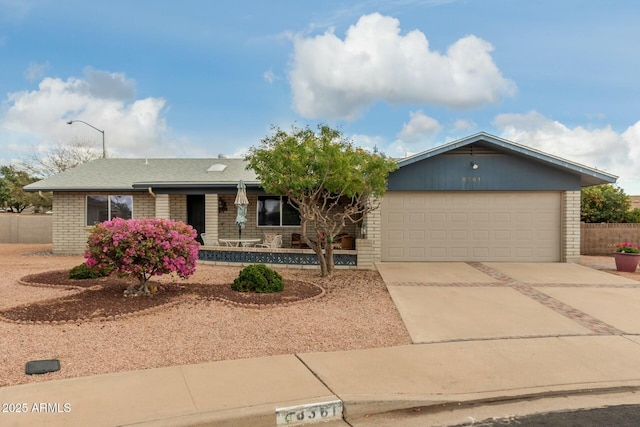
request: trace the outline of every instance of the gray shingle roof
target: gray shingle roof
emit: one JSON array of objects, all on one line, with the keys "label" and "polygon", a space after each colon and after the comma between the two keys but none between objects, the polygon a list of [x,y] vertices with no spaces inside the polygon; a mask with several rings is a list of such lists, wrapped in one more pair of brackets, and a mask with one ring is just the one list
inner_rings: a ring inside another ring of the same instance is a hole
[{"label": "gray shingle roof", "polygon": [[[109,191],[138,189],[145,190],[149,187],[156,189],[165,188],[234,188],[239,180],[243,180],[248,187],[259,187],[259,181],[254,171],[246,169],[246,162],[242,159],[216,158],[197,159],[189,158],[139,159],[126,159],[109,158],[95,160],[24,187],[25,191]],[[485,141],[496,147],[580,174],[582,186],[616,182],[617,176],[545,153],[530,148],[486,133],[482,132],[434,148],[398,161],[400,167],[447,152],[459,147],[480,141]]]},{"label": "gray shingle roof", "polygon": [[[150,186],[156,188],[186,186],[196,187],[201,186],[221,187],[235,185],[240,179],[250,186],[259,185],[255,172],[246,169],[246,162],[242,159],[215,158],[199,159],[123,159],[109,158],[95,160],[42,180],[25,186],[25,191],[98,191],[129,190],[137,188],[145,189]],[[207,171],[215,164],[226,166],[212,169],[224,169],[221,171]]]}]

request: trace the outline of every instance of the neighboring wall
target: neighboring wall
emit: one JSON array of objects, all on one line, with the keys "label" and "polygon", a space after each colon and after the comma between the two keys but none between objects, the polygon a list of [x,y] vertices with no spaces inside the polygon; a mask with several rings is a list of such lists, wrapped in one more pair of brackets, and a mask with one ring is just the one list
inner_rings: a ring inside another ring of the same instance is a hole
[{"label": "neighboring wall", "polygon": [[11,213],[0,213],[0,243],[52,243],[52,215],[21,214]]},{"label": "neighboring wall", "polygon": [[640,245],[640,224],[636,223],[597,223],[581,223],[581,247],[580,253],[583,255],[611,255],[615,250],[615,245],[626,241],[635,245]]}]

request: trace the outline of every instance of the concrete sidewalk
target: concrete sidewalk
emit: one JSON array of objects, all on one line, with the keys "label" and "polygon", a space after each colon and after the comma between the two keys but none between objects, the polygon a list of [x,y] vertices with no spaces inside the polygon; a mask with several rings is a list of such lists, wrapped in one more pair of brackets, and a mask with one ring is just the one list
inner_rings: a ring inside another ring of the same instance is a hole
[{"label": "concrete sidewalk", "polygon": [[375,425],[375,414],[406,408],[430,407],[433,411],[458,405],[605,391],[640,391],[640,321],[636,319],[640,300],[640,283],[575,265],[437,263],[426,265],[384,265],[379,268],[415,344],[398,347],[324,353],[298,354],[180,366],[44,382],[0,388],[0,426],[201,426],[256,426],[295,425],[299,416],[306,421],[335,419],[326,426],[343,426],[342,416],[352,425]]},{"label": "concrete sidewalk", "polygon": [[159,426],[271,426],[276,425],[276,409],[341,400],[346,421],[361,422],[373,414],[405,408],[489,401],[555,394],[567,394],[602,389],[640,389],[640,339],[621,336],[581,336],[572,337],[477,341],[417,345],[356,351],[291,355],[136,371],[0,388],[0,401],[4,404],[26,404],[23,413],[0,412],[0,426],[126,426],[130,425]]}]

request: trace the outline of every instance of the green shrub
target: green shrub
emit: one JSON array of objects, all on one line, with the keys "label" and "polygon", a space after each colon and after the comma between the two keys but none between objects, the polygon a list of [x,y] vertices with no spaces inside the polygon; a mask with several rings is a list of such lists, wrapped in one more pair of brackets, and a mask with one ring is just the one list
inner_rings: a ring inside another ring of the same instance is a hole
[{"label": "green shrub", "polygon": [[89,267],[84,263],[72,268],[69,273],[70,279],[78,280],[87,279],[91,279],[108,276],[109,272],[104,269],[100,269],[93,267]]},{"label": "green shrub", "polygon": [[243,292],[255,292],[260,293],[279,292],[283,290],[284,286],[282,276],[274,270],[269,268],[264,264],[255,264],[247,267],[242,270],[231,286],[232,290]]}]

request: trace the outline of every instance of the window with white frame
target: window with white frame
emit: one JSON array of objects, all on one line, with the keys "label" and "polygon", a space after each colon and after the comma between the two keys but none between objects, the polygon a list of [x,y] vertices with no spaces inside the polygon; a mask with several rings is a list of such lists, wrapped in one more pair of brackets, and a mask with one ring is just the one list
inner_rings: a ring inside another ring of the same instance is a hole
[{"label": "window with white frame", "polygon": [[289,204],[288,197],[284,196],[258,196],[257,213],[258,226],[300,226],[300,219],[298,211],[294,207]]},{"label": "window with white frame", "polygon": [[86,198],[86,226],[92,226],[97,223],[112,219],[116,217],[127,219],[131,219],[133,208],[133,195],[88,195]]}]

